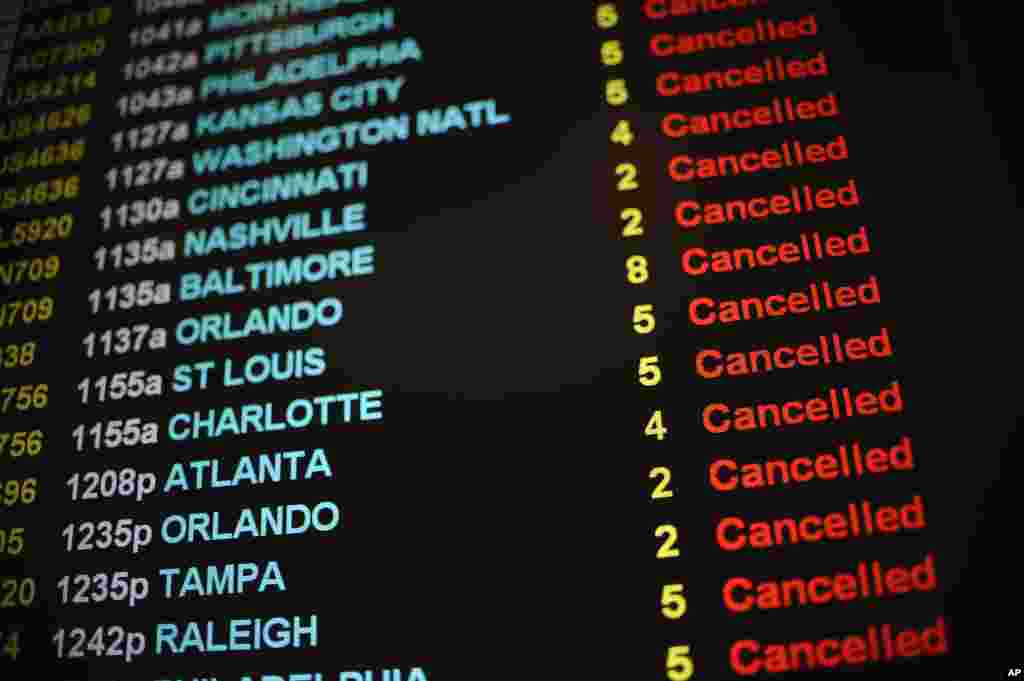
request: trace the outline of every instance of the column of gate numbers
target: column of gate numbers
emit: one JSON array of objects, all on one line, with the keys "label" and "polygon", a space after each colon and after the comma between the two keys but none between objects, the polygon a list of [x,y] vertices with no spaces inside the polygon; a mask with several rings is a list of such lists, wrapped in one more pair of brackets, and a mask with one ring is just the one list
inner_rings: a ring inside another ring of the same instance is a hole
[{"label": "column of gate numbers", "polygon": [[[638,139],[633,120],[628,117],[630,96],[628,81],[620,71],[626,61],[626,49],[616,32],[622,20],[618,3],[602,3],[597,6],[595,20],[601,35],[599,58],[604,70],[604,98],[612,113],[609,140],[616,154],[622,156],[615,164],[613,181],[616,196],[628,197],[640,187],[640,170],[626,153]],[[623,241],[629,246],[625,261],[625,278],[628,286],[640,293],[647,293],[652,282],[651,264],[642,250],[646,229],[644,212],[637,202],[616,201],[619,220],[616,229]],[[665,653],[665,673],[668,681],[687,681],[694,678],[695,668],[689,645],[671,645]],[[660,584],[660,613],[668,621],[682,620],[687,612],[687,601],[682,582]],[[657,560],[678,560],[681,555],[679,532],[675,524],[663,523],[655,528],[654,533],[657,543],[656,556]],[[654,304],[641,299],[629,311],[633,332],[639,337],[649,337],[656,332],[658,323]],[[650,498],[655,505],[673,498],[671,467],[655,466],[649,470]],[[638,359],[636,379],[643,390],[654,388],[662,383],[662,372],[657,354],[645,354]],[[647,416],[642,435],[664,443],[669,438],[664,410],[655,402]]]}]

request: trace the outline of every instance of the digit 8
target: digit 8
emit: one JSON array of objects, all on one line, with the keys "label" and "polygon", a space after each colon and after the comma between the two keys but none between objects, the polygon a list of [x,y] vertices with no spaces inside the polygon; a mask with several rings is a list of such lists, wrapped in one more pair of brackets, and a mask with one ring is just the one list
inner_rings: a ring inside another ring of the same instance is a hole
[{"label": "digit 8", "polygon": [[629,257],[626,262],[628,281],[632,284],[637,285],[642,284],[648,281],[649,277],[648,263],[646,258],[641,255],[635,255]]}]

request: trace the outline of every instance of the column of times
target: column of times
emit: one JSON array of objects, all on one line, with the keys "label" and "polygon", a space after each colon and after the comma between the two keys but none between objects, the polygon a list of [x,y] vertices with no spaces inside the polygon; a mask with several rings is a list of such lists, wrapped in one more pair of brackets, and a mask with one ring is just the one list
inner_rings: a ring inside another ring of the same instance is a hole
[{"label": "column of times", "polygon": [[[848,130],[823,8],[749,0],[596,2],[594,14],[608,123],[609,173],[615,234],[624,247],[622,277],[634,300],[624,316],[636,340],[632,382],[647,410],[637,416],[637,439],[649,441],[648,474],[652,541],[662,675],[671,681],[770,674],[840,668],[861,669],[949,653],[949,619],[914,598],[940,589],[941,557],[920,542],[928,530],[928,498],[914,478],[923,461],[903,423],[914,392],[898,375],[898,325],[888,322],[874,233],[884,226],[868,217],[866,193],[852,169],[857,146]],[[712,508],[711,515],[689,513],[690,508]],[[670,243],[671,258],[658,251]]]}]

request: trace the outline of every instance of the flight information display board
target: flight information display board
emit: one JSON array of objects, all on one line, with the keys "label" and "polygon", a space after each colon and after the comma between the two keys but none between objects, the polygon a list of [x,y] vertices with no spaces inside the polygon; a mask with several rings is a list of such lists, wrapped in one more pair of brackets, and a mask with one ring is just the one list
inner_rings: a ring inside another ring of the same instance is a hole
[{"label": "flight information display board", "polygon": [[957,55],[956,22],[936,11],[793,0],[645,0],[556,3],[406,3],[351,0],[32,0],[1,17],[5,78],[0,116],[0,662],[3,678],[262,681],[442,681],[446,679],[603,678],[694,680],[813,678],[832,670],[884,678],[1012,677],[1019,663],[987,650],[993,599],[1015,608],[997,556],[1016,521],[988,497],[1014,430],[1017,338],[1013,320],[1013,193],[975,75]]}]

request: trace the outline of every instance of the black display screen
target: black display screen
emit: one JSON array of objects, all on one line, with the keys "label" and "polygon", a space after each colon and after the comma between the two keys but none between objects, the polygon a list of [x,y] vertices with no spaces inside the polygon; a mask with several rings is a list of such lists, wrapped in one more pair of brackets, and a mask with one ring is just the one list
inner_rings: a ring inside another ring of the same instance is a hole
[{"label": "black display screen", "polygon": [[1011,636],[991,615],[1019,603],[1008,559],[1017,522],[1011,487],[1017,398],[1015,187],[1010,179],[1008,121],[990,116],[1003,90],[984,59],[1008,38],[963,19],[949,6],[898,8],[871,4],[734,0],[532,3],[408,3],[344,0],[60,0],[10,8],[0,19],[0,73],[6,72],[0,121],[0,664],[5,678],[267,681],[443,681],[447,679],[666,679],[815,678],[832,671],[890,678],[1003,678],[1020,674]]}]

